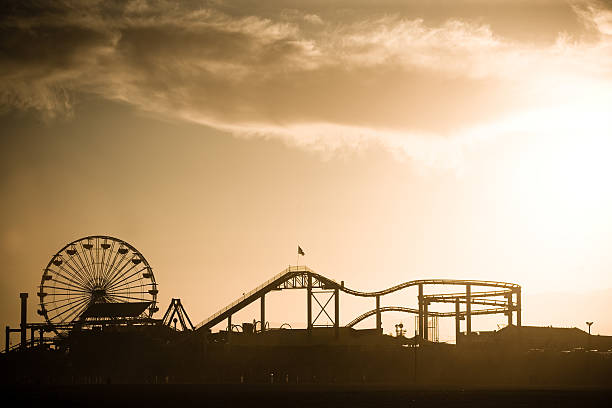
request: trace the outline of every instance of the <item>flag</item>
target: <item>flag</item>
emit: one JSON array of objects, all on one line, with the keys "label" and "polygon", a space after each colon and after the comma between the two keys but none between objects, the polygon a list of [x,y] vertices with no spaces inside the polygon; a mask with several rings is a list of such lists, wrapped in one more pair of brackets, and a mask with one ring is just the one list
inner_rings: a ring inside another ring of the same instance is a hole
[{"label": "flag", "polygon": [[304,256],[305,254],[301,247],[298,244],[298,255],[300,255]]}]

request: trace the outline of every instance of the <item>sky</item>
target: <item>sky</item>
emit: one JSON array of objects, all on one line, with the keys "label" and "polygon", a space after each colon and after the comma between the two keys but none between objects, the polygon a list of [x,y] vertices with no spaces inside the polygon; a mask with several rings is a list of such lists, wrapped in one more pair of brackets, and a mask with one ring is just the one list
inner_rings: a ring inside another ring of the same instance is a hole
[{"label": "sky", "polygon": [[[50,258],[67,243],[88,235],[111,235],[129,242],[147,258],[159,283],[161,312],[173,298],[180,298],[196,323],[295,262],[298,243],[306,253],[300,262],[355,289],[377,290],[411,279],[443,278],[511,281],[523,286],[523,323],[586,328],[585,321],[595,321],[592,332],[612,335],[612,319],[606,314],[612,293],[612,183],[612,114],[612,4],[608,1],[497,0],[379,1],[155,1],[99,2],[96,1],[5,1],[0,7],[0,248],[1,272],[0,324],[18,325],[20,291],[30,292],[30,319],[36,319],[36,287]],[[268,303],[270,323],[305,324],[304,293],[275,293]],[[374,307],[346,296],[341,298],[341,324]],[[412,316],[393,314],[382,317],[385,333],[401,321],[412,326]],[[506,321],[501,315],[496,320],[474,319],[476,330],[492,329]],[[414,306],[416,297],[410,294],[388,300]],[[257,317],[257,305],[240,315],[245,322]]]}]

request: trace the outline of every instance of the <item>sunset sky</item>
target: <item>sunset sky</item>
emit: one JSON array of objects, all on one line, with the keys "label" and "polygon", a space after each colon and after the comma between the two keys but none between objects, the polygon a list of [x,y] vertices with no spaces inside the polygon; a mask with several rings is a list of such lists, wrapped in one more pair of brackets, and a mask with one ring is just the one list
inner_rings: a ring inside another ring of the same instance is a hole
[{"label": "sunset sky", "polygon": [[[430,278],[482,279],[516,282],[523,286],[523,323],[587,328],[584,322],[594,320],[593,333],[612,334],[612,153],[612,4],[608,1],[499,0],[395,0],[141,1],[40,1],[4,1],[0,7],[0,248],[0,324],[18,325],[19,292],[30,292],[30,318],[36,319],[36,286],[51,256],[68,242],[87,235],[111,235],[132,243],[150,261],[159,284],[162,313],[172,297],[181,298],[192,319],[198,322],[296,261],[297,243],[307,252],[300,262],[355,289],[378,290],[406,280]],[[268,314],[271,322],[305,322],[304,293],[273,293]],[[341,301],[342,324],[374,306],[370,303],[358,304],[346,296]],[[413,325],[412,317],[396,314],[382,317],[386,333],[399,321]],[[506,321],[501,315],[494,321],[475,325],[475,329],[493,329]],[[397,300],[415,306],[413,294]],[[250,321],[257,315],[257,305],[243,319]]]}]

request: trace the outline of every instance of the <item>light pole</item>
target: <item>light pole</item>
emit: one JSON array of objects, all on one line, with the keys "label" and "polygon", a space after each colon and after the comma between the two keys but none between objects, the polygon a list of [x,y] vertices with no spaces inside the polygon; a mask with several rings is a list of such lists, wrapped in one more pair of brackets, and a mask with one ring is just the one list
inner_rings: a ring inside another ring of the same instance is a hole
[{"label": "light pole", "polygon": [[588,326],[588,332],[590,336],[591,333],[591,325],[594,323],[592,322],[586,322],[586,323]]}]

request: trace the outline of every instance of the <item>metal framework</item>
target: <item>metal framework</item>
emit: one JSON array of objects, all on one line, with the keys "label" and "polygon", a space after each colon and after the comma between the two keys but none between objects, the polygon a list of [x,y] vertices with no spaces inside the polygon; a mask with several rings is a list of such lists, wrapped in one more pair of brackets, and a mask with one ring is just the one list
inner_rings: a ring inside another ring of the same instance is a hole
[{"label": "metal framework", "polygon": [[163,324],[171,328],[174,323],[174,329],[177,330],[177,323],[180,323],[181,331],[193,331],[194,327],[183,306],[181,300],[177,298],[173,298],[166,311],[162,319],[162,324]]},{"label": "metal framework", "polygon": [[[412,313],[418,315],[418,338],[428,340],[428,327],[429,317],[455,317],[457,342],[460,336],[460,320],[466,320],[466,334],[471,334],[471,319],[473,315],[502,314],[508,316],[508,324],[513,324],[513,314],[516,313],[516,325],[521,326],[521,288],[518,284],[506,282],[474,280],[434,279],[408,281],[383,290],[368,292],[346,288],[343,281],[339,283],[315,272],[306,266],[290,266],[281,272],[203,321],[196,325],[196,330],[208,330],[222,321],[227,320],[227,327],[231,327],[231,316],[256,300],[260,300],[261,321],[265,322],[265,294],[274,290],[297,289],[307,289],[306,319],[308,332],[314,327],[333,325],[338,336],[339,320],[339,292],[354,296],[375,298],[376,304],[375,308],[366,312],[349,322],[346,326],[351,327],[372,315],[376,315],[376,328],[381,330],[382,325],[381,313],[390,311]],[[411,287],[418,287],[418,309],[402,306],[389,306],[381,307],[381,297]],[[440,286],[451,285],[461,286],[466,290],[456,293],[424,294],[425,286]],[[455,303],[455,312],[440,312],[429,310],[429,306],[436,303]],[[472,309],[472,305],[493,306],[489,308]],[[330,310],[332,298],[334,307],[333,315]],[[474,292],[471,288],[486,288]],[[327,321],[323,324],[319,323],[321,318]],[[313,320],[313,305],[316,313]]]}]

